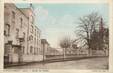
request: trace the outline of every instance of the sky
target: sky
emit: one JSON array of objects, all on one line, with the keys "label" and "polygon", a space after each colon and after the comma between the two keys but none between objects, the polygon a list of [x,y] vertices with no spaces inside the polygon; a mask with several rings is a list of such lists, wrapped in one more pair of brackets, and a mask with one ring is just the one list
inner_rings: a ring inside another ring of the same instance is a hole
[{"label": "sky", "polygon": [[[41,31],[41,38],[48,39],[46,40],[50,43],[51,47],[55,47],[55,48],[59,47],[59,40],[63,38],[61,37],[68,36],[72,39],[75,39],[76,37],[75,33],[73,32],[75,31],[77,27],[76,27],[78,24],[78,18],[83,16],[86,15],[87,15],[93,12],[98,12],[103,18],[106,24],[108,24],[109,17],[108,14],[109,14],[108,5],[106,4],[32,4],[33,6],[34,11],[35,15],[35,25],[37,25],[37,26]],[[30,4],[26,3],[27,4],[22,3],[20,4],[16,4],[17,7],[21,8],[25,8],[30,6]]]}]

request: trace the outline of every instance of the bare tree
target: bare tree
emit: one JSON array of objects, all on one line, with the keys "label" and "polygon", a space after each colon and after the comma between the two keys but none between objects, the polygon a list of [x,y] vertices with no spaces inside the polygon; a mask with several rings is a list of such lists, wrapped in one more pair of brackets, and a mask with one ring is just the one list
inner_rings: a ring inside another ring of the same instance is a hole
[{"label": "bare tree", "polygon": [[92,46],[91,41],[91,36],[96,29],[97,31],[100,21],[100,15],[99,17],[98,13],[92,13],[90,14],[79,18],[79,24],[77,32],[78,31],[77,33],[76,33],[81,41],[79,42],[84,42],[81,44],[85,44],[82,46],[87,46],[87,47],[89,51],[89,56],[91,53],[91,44]]},{"label": "bare tree", "polygon": [[60,41],[59,45],[60,45],[61,48],[63,48],[63,56],[65,59],[66,53],[66,49],[70,47],[71,43],[71,41],[69,37],[63,37]]}]

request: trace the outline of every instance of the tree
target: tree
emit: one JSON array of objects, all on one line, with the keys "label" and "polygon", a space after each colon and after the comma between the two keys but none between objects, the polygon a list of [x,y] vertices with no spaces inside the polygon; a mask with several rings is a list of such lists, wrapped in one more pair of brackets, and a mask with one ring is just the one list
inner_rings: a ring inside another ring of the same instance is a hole
[{"label": "tree", "polygon": [[91,36],[94,32],[96,29],[97,31],[99,26],[100,20],[101,17],[97,14],[99,13],[92,13],[90,14],[79,18],[79,24],[77,32],[78,31],[77,33],[76,33],[81,41],[82,41],[84,45],[82,46],[87,46],[87,47],[89,51],[89,55],[91,55],[92,45],[94,44],[96,44],[92,41]]},{"label": "tree", "polygon": [[72,41],[71,44],[73,49],[77,49],[78,48],[77,45],[77,39],[76,39]]},{"label": "tree", "polygon": [[109,34],[108,28],[105,28],[104,25],[106,23],[103,22],[103,18],[100,19],[99,30],[97,31],[98,30],[94,30],[94,31],[91,35],[91,48],[94,50],[103,50],[105,53],[106,56],[106,50],[110,49],[108,48],[109,46],[108,47],[109,43],[107,42],[109,42],[108,38],[109,40],[109,36],[108,32]]},{"label": "tree", "polygon": [[77,45],[76,44],[72,44],[72,48],[75,49],[77,49]]},{"label": "tree", "polygon": [[66,54],[66,49],[70,47],[71,43],[71,41],[69,37],[63,37],[60,41],[59,45],[60,45],[61,48],[63,48],[63,53],[64,59]]},{"label": "tree", "polygon": [[110,29],[106,28],[104,30],[104,39],[103,37],[104,41],[104,51],[106,56],[109,55],[109,30]]},{"label": "tree", "polygon": [[76,43],[72,43],[71,47],[72,46],[73,55],[74,54],[78,55],[76,54],[78,54],[77,51],[78,48]]}]

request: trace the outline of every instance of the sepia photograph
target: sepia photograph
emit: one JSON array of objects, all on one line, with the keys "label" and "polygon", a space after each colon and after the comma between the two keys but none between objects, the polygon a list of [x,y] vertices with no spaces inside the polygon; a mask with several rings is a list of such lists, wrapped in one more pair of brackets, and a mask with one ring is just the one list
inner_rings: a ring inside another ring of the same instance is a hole
[{"label": "sepia photograph", "polygon": [[73,4],[67,3],[53,3],[55,4],[49,3],[43,3],[45,4],[37,3],[4,3],[4,54],[3,58],[4,62],[4,69],[65,69],[86,70],[109,70],[109,7],[107,3],[99,3],[95,4],[87,3],[71,3]]}]

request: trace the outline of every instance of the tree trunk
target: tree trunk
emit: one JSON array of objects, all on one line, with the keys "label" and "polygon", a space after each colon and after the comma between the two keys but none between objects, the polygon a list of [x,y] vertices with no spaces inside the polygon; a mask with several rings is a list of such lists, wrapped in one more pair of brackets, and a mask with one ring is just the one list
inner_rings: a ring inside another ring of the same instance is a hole
[{"label": "tree trunk", "polygon": [[65,52],[66,49],[64,47],[63,52],[63,56],[65,60],[66,54],[66,50]]},{"label": "tree trunk", "polygon": [[89,50],[88,53],[89,51],[89,56],[92,56],[92,49],[91,48],[87,49]]}]

